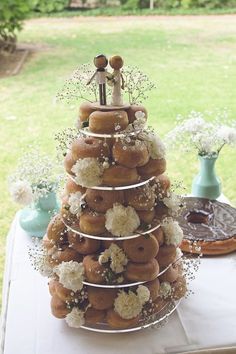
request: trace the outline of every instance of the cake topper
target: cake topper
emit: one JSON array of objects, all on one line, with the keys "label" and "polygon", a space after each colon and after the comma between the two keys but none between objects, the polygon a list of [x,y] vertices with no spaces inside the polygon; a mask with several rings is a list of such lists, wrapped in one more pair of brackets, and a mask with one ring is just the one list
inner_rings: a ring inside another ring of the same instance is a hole
[{"label": "cake topper", "polygon": [[117,106],[121,106],[123,103],[121,91],[122,88],[124,91],[124,79],[122,74],[120,70],[123,66],[124,63],[122,57],[115,55],[110,58],[109,61],[111,68],[113,68],[113,73],[108,76],[108,78],[113,86],[113,88],[111,100],[111,105]]},{"label": "cake topper", "polygon": [[97,82],[99,86],[99,97],[100,105],[106,105],[106,84],[107,70],[105,69],[108,64],[108,61],[105,55],[102,54],[98,55],[94,58],[94,65],[95,65],[97,69],[87,83],[88,86],[96,77]]}]

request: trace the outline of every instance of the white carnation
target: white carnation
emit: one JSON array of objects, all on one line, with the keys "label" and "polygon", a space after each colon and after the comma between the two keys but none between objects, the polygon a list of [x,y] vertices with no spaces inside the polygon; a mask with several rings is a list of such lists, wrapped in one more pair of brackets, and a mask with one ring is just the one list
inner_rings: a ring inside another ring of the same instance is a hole
[{"label": "white carnation", "polygon": [[104,169],[103,167],[96,158],[86,158],[82,159],[79,159],[72,168],[71,170],[75,175],[75,182],[80,185],[84,187],[92,187],[98,185],[100,185],[102,181],[102,176]]},{"label": "white carnation", "polygon": [[150,298],[150,293],[149,289],[145,286],[141,285],[139,285],[136,292],[137,292],[137,295],[142,305],[146,303]]},{"label": "white carnation", "polygon": [[168,197],[163,198],[162,201],[173,213],[176,213],[180,208],[181,200],[179,196],[171,192],[170,192],[168,196]]},{"label": "white carnation", "polygon": [[79,263],[75,261],[71,261],[67,262],[63,262],[55,267],[54,267],[53,271],[57,274],[59,278],[59,282],[66,288],[71,290],[75,292],[82,289],[83,285],[84,275],[84,268],[82,263]]},{"label": "white carnation", "polygon": [[80,328],[85,322],[84,316],[84,312],[75,307],[74,307],[70,313],[68,314],[67,315],[65,319],[67,323],[70,327],[76,328]]},{"label": "white carnation", "polygon": [[165,299],[166,298],[170,296],[172,292],[172,290],[171,286],[169,282],[162,282],[160,286],[160,288],[159,293],[161,297]]},{"label": "white carnation", "polygon": [[218,137],[223,143],[231,145],[236,145],[236,129],[232,127],[224,125],[222,126],[221,126],[217,132],[217,135]]},{"label": "white carnation", "polygon": [[108,249],[101,253],[98,260],[100,264],[107,263],[110,259],[110,267],[114,273],[115,272],[117,274],[123,272],[124,270],[124,266],[127,265],[128,261],[128,260],[123,250],[115,244],[113,242]]},{"label": "white carnation", "polygon": [[165,239],[165,243],[168,245],[172,245],[170,244],[177,246],[180,244],[183,238],[183,232],[177,221],[174,221],[171,217],[167,217],[162,221],[161,226],[164,233]]},{"label": "white carnation", "polygon": [[19,181],[12,183],[12,184],[10,188],[10,193],[14,201],[22,205],[29,205],[33,200],[33,193],[32,189],[30,185],[27,181]]},{"label": "white carnation", "polygon": [[72,214],[77,215],[78,218],[81,214],[82,210],[82,203],[83,205],[82,198],[82,193],[78,191],[79,192],[71,193],[68,200],[69,207],[70,206],[69,210]]},{"label": "white carnation", "polygon": [[142,132],[139,136],[142,140],[146,141],[149,150],[150,156],[153,159],[160,159],[165,157],[166,150],[165,147],[164,143],[161,140],[158,135],[150,131],[144,131],[146,132]]},{"label": "white carnation", "polygon": [[120,291],[117,297],[114,302],[114,310],[124,319],[131,319],[139,315],[142,310],[142,305],[139,299],[139,298],[134,292],[130,291],[127,294],[124,290]]},{"label": "white carnation", "polygon": [[116,236],[127,236],[131,234],[138,228],[140,224],[140,220],[138,215],[133,207],[127,206],[129,207],[125,207],[122,205],[117,203],[113,205],[113,208],[107,210],[105,217],[106,217],[106,224],[105,222],[106,229]]}]

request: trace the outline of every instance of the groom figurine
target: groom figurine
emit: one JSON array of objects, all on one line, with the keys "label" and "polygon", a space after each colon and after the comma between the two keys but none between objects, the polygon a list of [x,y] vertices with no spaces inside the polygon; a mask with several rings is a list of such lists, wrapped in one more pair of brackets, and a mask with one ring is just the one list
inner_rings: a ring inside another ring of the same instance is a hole
[{"label": "groom figurine", "polygon": [[99,97],[100,105],[106,105],[106,82],[107,70],[105,69],[108,64],[108,61],[105,55],[101,54],[99,55],[97,55],[94,59],[94,65],[95,65],[97,69],[93,75],[87,83],[88,86],[96,77],[97,82],[99,86]]}]

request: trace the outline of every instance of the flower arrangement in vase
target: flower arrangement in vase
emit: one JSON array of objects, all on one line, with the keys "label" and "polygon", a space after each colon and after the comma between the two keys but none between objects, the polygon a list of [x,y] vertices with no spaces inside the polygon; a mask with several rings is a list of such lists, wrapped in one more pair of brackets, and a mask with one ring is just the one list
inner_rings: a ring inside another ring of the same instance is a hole
[{"label": "flower arrangement in vase", "polygon": [[14,202],[24,206],[20,213],[19,221],[21,226],[30,236],[43,237],[46,231],[47,226],[51,218],[59,209],[59,205],[56,194],[58,187],[60,176],[56,172],[55,166],[48,156],[40,152],[38,148],[31,147],[19,160],[15,171],[9,178],[9,187],[11,196]]},{"label": "flower arrangement in vase", "polygon": [[194,179],[192,185],[192,195],[213,200],[218,198],[221,193],[221,183],[215,172],[215,164],[222,149],[225,145],[236,147],[236,121],[229,121],[227,111],[215,113],[213,120],[209,121],[207,118],[212,117],[213,113],[204,113],[192,111],[186,119],[181,116],[177,117],[177,126],[167,134],[165,138],[166,144],[171,148],[178,146],[182,152],[188,152],[192,150],[197,151],[200,163],[200,170],[198,174]]}]

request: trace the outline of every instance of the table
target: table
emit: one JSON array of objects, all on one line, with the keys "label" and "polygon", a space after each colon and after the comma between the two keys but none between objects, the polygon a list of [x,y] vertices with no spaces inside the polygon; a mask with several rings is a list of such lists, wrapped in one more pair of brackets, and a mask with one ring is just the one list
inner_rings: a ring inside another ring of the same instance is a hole
[{"label": "table", "polygon": [[[4,279],[1,342],[1,354],[116,354],[120,353],[141,354],[185,353],[192,350],[229,346],[233,346],[230,353],[236,353],[236,303],[235,299],[236,289],[236,254],[212,258],[208,257],[201,260],[201,264],[195,280],[189,285],[193,294],[186,299],[183,299],[178,309],[170,318],[166,326],[158,329],[148,329],[128,334],[97,334],[80,329],[78,330],[69,328],[64,322],[53,317],[50,312],[50,298],[47,286],[47,281],[31,267],[27,250],[32,241],[20,227],[18,221],[18,215],[16,215],[7,238],[7,255]],[[224,353],[222,348],[219,353]]]}]

